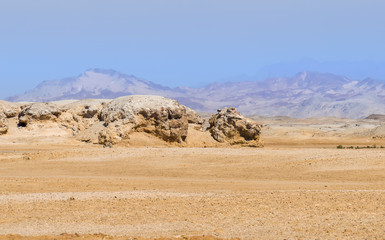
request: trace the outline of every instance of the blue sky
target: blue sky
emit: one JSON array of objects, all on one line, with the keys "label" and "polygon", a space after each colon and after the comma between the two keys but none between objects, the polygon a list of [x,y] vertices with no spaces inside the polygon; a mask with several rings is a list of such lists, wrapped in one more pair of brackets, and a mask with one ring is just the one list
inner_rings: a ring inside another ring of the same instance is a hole
[{"label": "blue sky", "polygon": [[[0,98],[20,93],[32,88],[42,81],[62,78],[77,75],[89,68],[100,68],[113,69],[138,76],[157,83],[169,86],[200,86],[216,81],[233,80],[240,76],[244,78],[258,79],[259,73],[270,66],[278,67],[282,64],[291,64],[308,59],[328,65],[351,62],[353,67],[334,70],[339,73],[354,77],[371,76],[376,78],[385,79],[384,61],[385,49],[385,0],[275,0],[262,1],[254,0],[103,0],[0,0]],[[364,67],[360,70],[356,63],[361,63],[366,66],[380,66],[375,68]],[[328,72],[328,68],[320,69]]]}]

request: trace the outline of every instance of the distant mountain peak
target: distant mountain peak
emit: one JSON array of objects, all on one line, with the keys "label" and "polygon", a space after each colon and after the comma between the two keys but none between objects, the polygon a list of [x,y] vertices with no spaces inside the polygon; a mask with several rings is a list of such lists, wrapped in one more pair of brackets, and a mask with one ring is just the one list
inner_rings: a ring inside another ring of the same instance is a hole
[{"label": "distant mountain peak", "polygon": [[114,98],[125,95],[142,94],[155,95],[159,93],[163,95],[169,95],[170,89],[166,87],[136,77],[132,75],[126,75],[114,70],[96,68],[87,70],[76,77],[65,78],[60,80],[44,81],[35,88],[22,95],[8,98],[7,100],[14,101],[51,101],[67,99],[100,98]]},{"label": "distant mountain peak", "polygon": [[112,69],[94,68],[89,68],[91,69],[87,69],[85,72],[85,73],[90,72],[100,73],[110,75],[117,74],[121,74],[117,71]]},{"label": "distant mountain peak", "polygon": [[124,74],[115,70],[111,69],[93,68],[89,68],[91,69],[88,69],[79,75],[79,77],[82,76],[87,76],[95,74],[107,75],[108,76],[118,76],[122,78],[137,78],[136,76],[132,75]]}]

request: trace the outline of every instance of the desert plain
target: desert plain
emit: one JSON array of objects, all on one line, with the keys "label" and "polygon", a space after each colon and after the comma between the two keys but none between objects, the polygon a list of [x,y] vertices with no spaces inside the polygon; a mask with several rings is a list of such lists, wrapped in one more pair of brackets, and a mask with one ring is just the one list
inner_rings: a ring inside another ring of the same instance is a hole
[{"label": "desert plain", "polygon": [[[207,140],[207,144],[203,146],[194,144],[198,139],[205,140],[203,135],[195,136],[193,131],[183,146],[169,145],[146,133],[136,133],[132,135],[128,144],[110,147],[79,141],[71,137],[62,129],[37,125],[34,130],[23,129],[11,123],[7,134],[0,136],[0,239],[211,239],[385,239],[385,154],[382,121],[328,118],[298,119],[283,117],[250,117],[262,123],[262,136],[265,146],[260,148],[216,145]],[[354,148],[336,149],[338,145]]]}]

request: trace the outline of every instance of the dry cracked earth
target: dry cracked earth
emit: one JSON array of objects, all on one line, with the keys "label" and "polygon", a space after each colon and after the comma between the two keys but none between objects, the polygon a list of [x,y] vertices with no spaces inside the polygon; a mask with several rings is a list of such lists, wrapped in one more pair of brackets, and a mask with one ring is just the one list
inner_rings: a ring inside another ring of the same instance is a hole
[{"label": "dry cracked earth", "polygon": [[339,143],[349,146],[385,145],[385,141],[381,139],[374,140],[362,134],[354,134],[357,125],[350,122],[352,128],[343,128],[325,123],[315,125],[311,122],[298,124],[278,122],[265,128],[262,137],[265,142],[265,148],[229,148],[159,147],[155,146],[127,147],[118,146],[110,148],[53,136],[29,138],[5,136],[0,137],[0,239],[59,239],[187,239],[194,240],[235,239],[385,239],[385,149],[336,149]]}]

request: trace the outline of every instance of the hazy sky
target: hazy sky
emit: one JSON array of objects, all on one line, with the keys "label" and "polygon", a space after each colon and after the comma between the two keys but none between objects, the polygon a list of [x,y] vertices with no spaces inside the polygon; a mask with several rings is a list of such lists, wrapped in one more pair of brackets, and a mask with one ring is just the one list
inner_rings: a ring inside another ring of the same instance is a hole
[{"label": "hazy sky", "polygon": [[44,80],[50,80],[77,75],[89,68],[107,68],[138,76],[154,82],[169,86],[183,85],[198,86],[244,74],[254,76],[263,66],[284,62],[291,62],[309,58],[319,61],[366,61],[385,62],[385,1],[379,0],[219,0],[0,0],[0,98],[24,92]]}]

